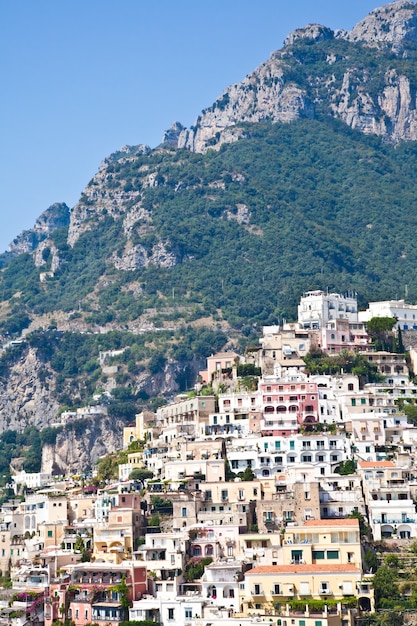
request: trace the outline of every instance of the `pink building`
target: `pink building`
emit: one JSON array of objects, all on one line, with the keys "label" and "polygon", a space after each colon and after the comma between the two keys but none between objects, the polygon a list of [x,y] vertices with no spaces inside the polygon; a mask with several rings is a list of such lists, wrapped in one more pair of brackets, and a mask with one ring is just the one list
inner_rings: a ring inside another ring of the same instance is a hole
[{"label": "pink building", "polygon": [[[215,379],[221,381],[222,377],[227,378],[233,378],[233,368],[237,363],[241,357],[236,353],[232,351],[227,351],[225,352],[220,352],[207,358],[207,369],[199,372],[201,379],[204,384],[210,384]],[[236,368],[234,374],[236,377]]]},{"label": "pink building", "polygon": [[108,626],[110,622],[114,625],[128,619],[128,614],[125,604],[126,599],[130,602],[139,599],[147,590],[147,580],[146,567],[136,567],[132,564],[122,565],[94,562],[96,563],[82,563],[72,566],[68,566],[68,576],[59,582],[51,583],[49,591],[45,598],[45,626],[51,626],[53,621],[65,619],[72,620],[76,626],[83,626],[88,623],[96,623],[100,626]]},{"label": "pink building", "polygon": [[371,350],[370,340],[363,322],[354,322],[344,319],[336,319],[328,322],[327,324],[316,331],[317,337],[317,346],[325,352],[332,353],[338,353],[344,350],[353,351],[366,350],[368,345]]},{"label": "pink building", "polygon": [[260,385],[263,419],[261,419],[261,430],[262,434],[286,436],[297,433],[301,425],[307,429],[319,421],[318,393],[317,384],[308,380],[298,381],[291,381],[279,379],[268,380],[264,379]]}]

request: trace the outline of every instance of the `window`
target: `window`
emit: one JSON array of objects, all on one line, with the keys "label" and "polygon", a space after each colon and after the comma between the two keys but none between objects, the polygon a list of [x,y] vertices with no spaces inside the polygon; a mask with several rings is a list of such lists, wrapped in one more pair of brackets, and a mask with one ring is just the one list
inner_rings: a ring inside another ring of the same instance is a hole
[{"label": "window", "polygon": [[274,595],[280,595],[281,591],[280,589],[280,585],[278,584],[274,584],[274,586],[273,591]]},{"label": "window", "polygon": [[364,405],[366,404],[366,398],[361,398],[361,404]]},{"label": "window", "polygon": [[275,441],[275,450],[280,450],[280,441]]},{"label": "window", "polygon": [[53,535],[53,531],[52,530],[48,530],[47,532],[47,536],[50,537],[54,536]]},{"label": "window", "polygon": [[356,405],[356,400],[357,399],[353,398],[351,400],[351,406],[355,407]]},{"label": "window", "polygon": [[237,460],[232,460],[232,469],[238,469],[239,465],[239,461]]},{"label": "window", "polygon": [[327,559],[338,559],[339,557],[339,551],[337,550],[328,550],[327,553]]},{"label": "window", "polygon": [[182,507],[182,517],[187,517],[187,509],[186,507]]},{"label": "window", "polygon": [[174,620],[174,608],[168,608],[168,619],[170,620]]},{"label": "window", "polygon": [[294,450],[295,448],[295,443],[294,441],[290,441],[290,450]]},{"label": "window", "polygon": [[221,499],[223,502],[228,500],[228,490],[222,490],[221,493]]},{"label": "window", "polygon": [[192,617],[192,608],[185,608],[185,618],[187,619],[191,619]]},{"label": "window", "polygon": [[324,550],[313,550],[312,553],[312,558],[318,560],[324,559],[325,557],[325,555]]}]

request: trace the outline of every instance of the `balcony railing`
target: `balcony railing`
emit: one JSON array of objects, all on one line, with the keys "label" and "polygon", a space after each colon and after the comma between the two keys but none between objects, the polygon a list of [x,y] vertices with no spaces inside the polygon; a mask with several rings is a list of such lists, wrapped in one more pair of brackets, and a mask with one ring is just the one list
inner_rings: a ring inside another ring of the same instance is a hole
[{"label": "balcony railing", "polygon": [[407,518],[409,517],[402,519],[390,519],[392,518],[382,520],[378,519],[372,519],[373,523],[378,524],[395,524],[397,525],[405,523],[415,523],[415,518]]}]

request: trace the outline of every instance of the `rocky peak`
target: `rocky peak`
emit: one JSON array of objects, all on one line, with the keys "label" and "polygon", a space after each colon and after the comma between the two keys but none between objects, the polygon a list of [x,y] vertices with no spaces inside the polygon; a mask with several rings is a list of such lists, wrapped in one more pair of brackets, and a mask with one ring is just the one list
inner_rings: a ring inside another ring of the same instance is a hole
[{"label": "rocky peak", "polygon": [[292,45],[298,40],[303,39],[309,39],[315,41],[322,41],[332,39],[334,38],[334,33],[331,29],[326,27],[319,24],[310,24],[304,27],[296,29],[289,34],[285,40],[284,43],[285,46]]},{"label": "rocky peak", "polygon": [[408,0],[400,0],[373,10],[369,15],[362,20],[347,34],[346,38],[350,41],[355,42],[360,41],[372,46],[388,45],[396,52],[400,50],[404,41],[409,41],[417,43],[417,4]]},{"label": "rocky peak", "polygon": [[[417,45],[417,3],[409,0],[400,0],[374,10],[350,31],[335,31],[319,24],[311,24],[295,30],[286,38],[284,47],[240,82],[227,88],[214,104],[202,112],[192,127],[181,131],[177,146],[204,153],[208,148],[218,149],[222,143],[235,141],[245,133],[239,125],[267,120],[273,122],[291,122],[299,118],[316,116],[317,111],[341,119],[350,126],[368,134],[377,134],[390,141],[417,140],[417,102],[412,77],[406,66],[397,69],[389,55],[383,56],[386,51],[402,52],[406,42]],[[358,53],[350,54],[348,45],[353,53],[356,42],[379,50],[380,57],[373,59],[374,65],[367,68],[364,54],[365,68],[359,69],[353,59]],[[347,41],[343,55],[335,40]],[[316,62],[321,55],[324,59],[321,68]],[[315,46],[319,47],[316,55],[310,51]],[[303,52],[303,41],[308,44]],[[377,75],[379,83],[375,90]],[[405,60],[408,53],[404,50]]]},{"label": "rocky peak", "polygon": [[13,240],[8,247],[8,252],[13,256],[35,250],[39,243],[49,237],[52,232],[58,228],[67,227],[70,222],[70,208],[64,203],[55,203],[44,211],[36,221],[32,229],[24,231]]},{"label": "rocky peak", "polygon": [[165,146],[170,146],[176,148],[178,145],[178,140],[181,133],[185,128],[180,122],[176,121],[171,126],[171,127],[164,132],[162,140],[162,144]]}]

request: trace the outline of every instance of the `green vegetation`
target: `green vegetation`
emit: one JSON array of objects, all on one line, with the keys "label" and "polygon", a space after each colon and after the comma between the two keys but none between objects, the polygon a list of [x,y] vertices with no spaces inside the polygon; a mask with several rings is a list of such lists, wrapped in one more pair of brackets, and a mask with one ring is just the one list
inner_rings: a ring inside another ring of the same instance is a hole
[{"label": "green vegetation", "polygon": [[[149,252],[161,241],[177,261],[171,268],[149,264],[130,271],[116,270],[111,255],[122,255],[125,244],[121,218],[115,219],[98,211],[91,220],[91,229],[83,233],[72,248],[66,244],[66,229],[59,229],[52,234],[62,262],[54,277],[41,284],[30,254],[10,260],[0,275],[0,297],[13,305],[3,330],[14,334],[36,314],[60,310],[81,314],[94,330],[110,322],[123,324],[152,311],[158,326],[178,320],[186,324],[209,315],[215,322],[226,318],[232,327],[250,335],[254,325],[273,323],[283,316],[294,317],[296,304],[302,291],[331,284],[338,291],[356,289],[363,305],[367,300],[391,297],[417,264],[417,252],[413,244],[415,198],[414,175],[417,165],[417,147],[414,142],[394,147],[375,137],[365,136],[330,118],[283,124],[260,123],[243,127],[247,138],[203,155],[181,150],[160,150],[134,156],[130,161],[115,159],[107,165],[108,184],[130,185],[132,194],[140,194],[142,206],[152,214],[152,230],[141,236],[133,229],[131,242]],[[332,73],[341,65],[325,63],[324,43],[309,47],[301,43],[288,62],[293,72],[298,68],[297,54]],[[142,166],[157,176],[158,186],[144,186]],[[249,225],[236,220],[237,206],[247,206]],[[410,281],[409,298],[417,299],[417,287]],[[152,365],[157,372],[162,362],[155,356]],[[348,42],[334,41],[331,46],[345,48]],[[367,49],[360,52],[376,58],[378,52]],[[136,197],[126,200],[126,211]]]},{"label": "green vegetation", "polygon": [[356,463],[354,459],[350,459],[340,463],[338,469],[335,471],[341,475],[347,475],[354,474],[356,470]]},{"label": "green vegetation", "polygon": [[186,563],[184,573],[184,577],[187,582],[191,582],[198,579],[203,575],[205,567],[210,564],[214,560],[210,557],[201,558],[199,557],[193,557]]},{"label": "green vegetation", "polygon": [[158,496],[151,496],[151,504],[155,512],[159,513],[163,515],[172,515],[173,511],[173,504],[170,500],[162,498]]},{"label": "green vegetation", "polygon": [[367,331],[372,340],[374,346],[376,350],[380,350],[392,352],[402,351],[404,350],[398,350],[399,347],[397,339],[393,329],[397,321],[397,318],[385,317],[377,317],[369,320],[366,324]]},{"label": "green vegetation", "polygon": [[133,469],[129,476],[129,479],[132,480],[143,481],[147,479],[153,478],[154,475],[152,471],[140,468],[136,468],[134,469]]},{"label": "green vegetation", "polygon": [[345,350],[336,355],[329,355],[317,349],[311,349],[304,359],[308,371],[312,374],[335,374],[343,372],[345,373],[351,373],[359,377],[360,384],[363,386],[366,383],[383,381],[383,377],[378,373],[376,365],[369,362],[363,355]]}]

